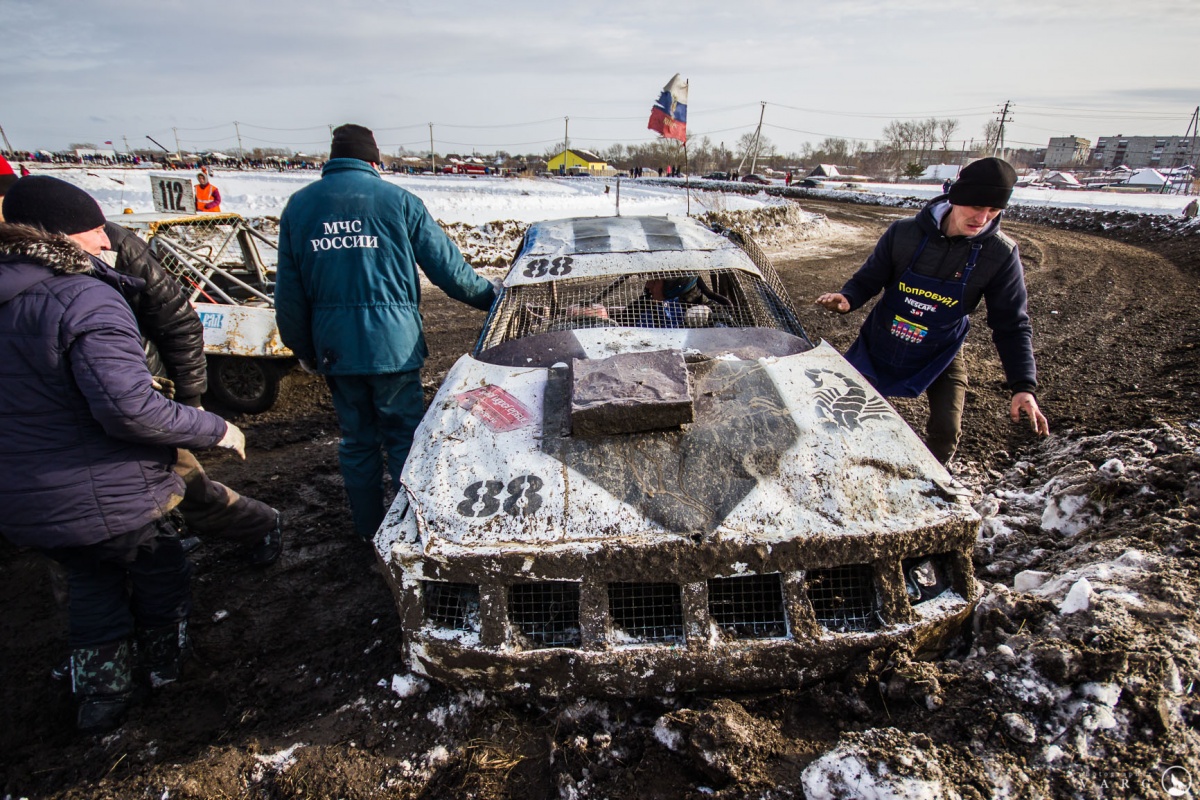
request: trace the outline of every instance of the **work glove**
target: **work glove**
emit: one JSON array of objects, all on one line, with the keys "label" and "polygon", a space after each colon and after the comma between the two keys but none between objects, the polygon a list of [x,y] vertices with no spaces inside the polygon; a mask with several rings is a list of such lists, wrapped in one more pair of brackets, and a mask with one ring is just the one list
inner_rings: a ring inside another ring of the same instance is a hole
[{"label": "work glove", "polygon": [[161,393],[167,399],[171,400],[175,399],[175,383],[170,379],[159,376],[152,376],[152,388]]},{"label": "work glove", "polygon": [[245,437],[242,431],[232,423],[226,422],[227,427],[224,435],[221,440],[217,443],[218,447],[235,451],[244,461],[245,457]]}]

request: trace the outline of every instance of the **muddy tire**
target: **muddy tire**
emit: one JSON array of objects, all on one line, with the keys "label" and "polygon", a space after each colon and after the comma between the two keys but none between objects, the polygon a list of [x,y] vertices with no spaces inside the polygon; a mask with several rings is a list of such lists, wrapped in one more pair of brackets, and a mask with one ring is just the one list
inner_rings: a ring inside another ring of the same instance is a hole
[{"label": "muddy tire", "polygon": [[261,413],[272,407],[279,395],[281,378],[287,368],[264,359],[223,356],[211,356],[207,358],[208,388],[213,400],[221,406],[240,413],[252,414]]}]

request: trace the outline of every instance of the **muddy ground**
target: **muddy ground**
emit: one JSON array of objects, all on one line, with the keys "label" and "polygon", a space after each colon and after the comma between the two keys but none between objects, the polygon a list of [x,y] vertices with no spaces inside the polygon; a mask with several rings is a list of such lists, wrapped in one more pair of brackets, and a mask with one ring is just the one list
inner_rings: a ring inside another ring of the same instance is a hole
[{"label": "muddy ground", "polygon": [[[402,631],[371,548],[351,536],[336,460],[336,422],[324,384],[297,371],[288,377],[280,404],[268,414],[234,419],[248,435],[247,462],[214,451],[201,457],[216,477],[281,509],[288,538],[282,561],[267,571],[253,571],[234,546],[211,540],[195,552],[194,654],[181,681],[140,699],[122,728],[105,738],[75,735],[68,686],[49,674],[66,652],[64,624],[41,557],[0,543],[0,796],[71,798],[403,798],[900,797],[1163,797],[1163,770],[1181,764],[1200,782],[1196,650],[1200,435],[1199,235],[1146,218],[1023,211],[1009,215],[1056,225],[1006,221],[1026,264],[1041,382],[1039,398],[1053,429],[1049,442],[1007,419],[1008,397],[981,312],[966,348],[973,385],[967,400],[964,440],[953,470],[973,489],[986,520],[975,559],[986,597],[961,642],[939,663],[913,663],[902,653],[882,654],[843,677],[790,691],[635,701],[541,703],[418,685],[408,697],[392,690]],[[804,198],[801,206],[828,218],[820,237],[798,242],[781,230],[766,238],[808,332],[845,350],[864,313],[838,317],[812,306],[815,295],[836,288],[860,264],[888,223],[913,211]],[[484,316],[433,291],[422,304],[432,354],[424,375],[429,396],[457,356],[471,347]],[[1078,498],[1091,514],[1082,530],[1048,528],[1036,497]],[[1061,595],[1086,573],[1095,589],[1090,609],[1064,614]],[[1060,590],[1013,589],[1017,574],[1035,570],[1061,582]],[[919,431],[923,412],[919,399],[899,406]],[[885,794],[876,784],[897,779],[909,794]]]}]

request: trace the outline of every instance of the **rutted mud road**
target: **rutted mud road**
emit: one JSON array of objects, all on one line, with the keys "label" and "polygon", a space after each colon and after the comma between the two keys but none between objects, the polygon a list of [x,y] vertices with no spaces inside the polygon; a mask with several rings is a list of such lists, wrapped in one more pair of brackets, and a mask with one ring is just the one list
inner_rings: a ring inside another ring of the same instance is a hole
[{"label": "rutted mud road", "polygon": [[[289,539],[281,563],[264,573],[250,570],[234,547],[211,541],[195,552],[194,656],[182,680],[138,704],[121,730],[102,740],[75,736],[68,686],[49,676],[66,651],[64,624],[42,560],[0,543],[0,796],[77,798],[562,797],[800,797],[802,769],[848,736],[873,752],[935,754],[948,784],[963,797],[991,797],[1008,780],[1012,796],[1092,796],[1100,778],[1114,777],[1106,797],[1133,796],[1114,788],[1122,770],[1195,757],[1195,701],[1187,694],[1179,712],[1163,712],[1154,695],[1129,694],[1136,733],[1063,762],[1068,778],[1054,778],[1021,727],[990,707],[997,689],[970,666],[1001,643],[1072,641],[1078,680],[1158,680],[1158,660],[1140,668],[1137,653],[1166,652],[1171,629],[1135,617],[1121,637],[1100,638],[1101,623],[1063,633],[1050,606],[1024,595],[1003,594],[1017,565],[995,564],[1003,547],[979,548],[976,568],[983,580],[1003,585],[977,623],[978,633],[944,664],[864,663],[848,677],[791,692],[644,702],[585,702],[544,706],[434,688],[403,699],[390,689],[401,634],[391,598],[368,546],[351,538],[336,462],[336,424],[324,384],[297,371],[287,379],[280,405],[266,415],[236,419],[249,440],[245,464],[213,451],[201,457],[214,476],[281,509]],[[1199,258],[1193,241],[1160,237],[1141,245],[1034,224],[1006,222],[1026,265],[1040,379],[1039,399],[1059,443],[1104,433],[1200,422]],[[837,289],[865,257],[887,224],[911,211],[806,199],[803,208],[828,216],[834,235],[788,249],[776,265],[809,333],[845,350],[866,312],[838,318],[811,305],[816,294]],[[966,348],[972,383],[956,470],[976,486],[1045,456],[1027,430],[1008,421],[1008,397],[981,308]],[[1173,500],[1125,500],[1123,531],[1161,548],[1177,583],[1154,598],[1160,619],[1195,620],[1195,523],[1186,448]],[[433,291],[422,305],[432,354],[424,375],[429,396],[457,356],[471,347],[484,316]],[[923,400],[897,404],[915,427],[923,430]],[[1156,524],[1173,510],[1180,523],[1156,540]],[[1198,676],[1180,664],[1173,679],[1183,686]],[[1055,550],[1052,542],[1029,540],[1027,549]],[[987,763],[970,743],[977,740],[994,759]]]}]

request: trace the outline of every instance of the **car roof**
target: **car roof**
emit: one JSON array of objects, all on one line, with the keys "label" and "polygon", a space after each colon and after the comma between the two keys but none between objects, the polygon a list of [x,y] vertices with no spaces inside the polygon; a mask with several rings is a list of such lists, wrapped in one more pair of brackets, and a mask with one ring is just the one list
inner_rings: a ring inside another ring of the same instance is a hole
[{"label": "car roof", "polygon": [[107,217],[108,221],[133,230],[154,231],[164,225],[211,224],[234,221],[242,219],[240,215],[232,212],[175,214],[160,212],[133,213],[118,214]]},{"label": "car roof", "polygon": [[744,250],[724,236],[717,234],[693,218],[676,216],[584,217],[535,222],[528,229],[521,249],[504,281],[506,287],[541,283],[568,278],[619,275],[668,270],[699,271],[722,269],[736,269],[762,277],[761,272]]}]

